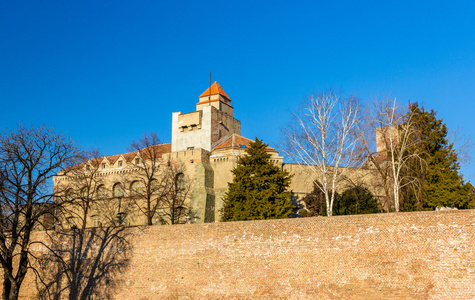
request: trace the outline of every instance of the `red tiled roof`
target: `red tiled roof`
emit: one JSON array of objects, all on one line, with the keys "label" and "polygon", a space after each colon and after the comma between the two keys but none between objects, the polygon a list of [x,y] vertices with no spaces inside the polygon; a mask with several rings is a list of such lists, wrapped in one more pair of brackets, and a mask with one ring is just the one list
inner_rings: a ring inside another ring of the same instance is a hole
[{"label": "red tiled roof", "polygon": [[[120,157],[121,156],[123,156],[127,162],[129,162],[133,160],[137,154],[138,151],[134,151],[132,152],[128,152],[128,153],[105,156],[104,158],[108,160],[110,164],[114,164]],[[157,148],[157,152],[161,158],[163,154],[172,152],[171,151],[171,143],[166,143],[168,144],[163,144],[151,146],[149,147],[155,147]],[[147,151],[146,151],[142,153],[147,153]]]},{"label": "red tiled roof", "polygon": [[[89,164],[90,164],[94,167],[98,167],[104,160],[108,161],[111,166],[122,156],[127,162],[131,162],[136,156],[138,151],[128,152],[128,153],[112,155],[100,157],[95,157],[89,160]],[[149,147],[157,147],[158,158],[161,158],[165,154],[171,152],[171,143],[166,144],[162,144],[151,146]],[[74,169],[83,167],[87,162],[83,162],[78,164],[64,169],[63,171],[69,171]],[[147,151],[142,152],[146,155]]]},{"label": "red tiled roof", "polygon": [[[207,90],[200,95],[199,98],[214,95],[220,95],[225,97],[230,100],[231,100],[229,96],[225,93],[221,86],[215,81],[211,86],[211,87],[207,89]],[[211,88],[211,92],[210,94],[210,89]]]},{"label": "red tiled roof", "polygon": [[[374,161],[378,164],[380,164],[388,160],[387,153],[385,152],[377,152],[372,155],[374,159]],[[370,161],[369,159],[363,163],[362,168],[368,168],[372,166],[373,165],[372,161]]]},{"label": "red tiled roof", "polygon": [[[242,149],[241,145],[246,146],[244,147],[249,148],[251,142],[255,141],[241,136],[237,134],[233,134],[223,142],[214,148],[213,150],[227,149],[231,149],[236,148]],[[276,149],[275,149],[271,147],[267,146],[266,151],[276,152]]]}]

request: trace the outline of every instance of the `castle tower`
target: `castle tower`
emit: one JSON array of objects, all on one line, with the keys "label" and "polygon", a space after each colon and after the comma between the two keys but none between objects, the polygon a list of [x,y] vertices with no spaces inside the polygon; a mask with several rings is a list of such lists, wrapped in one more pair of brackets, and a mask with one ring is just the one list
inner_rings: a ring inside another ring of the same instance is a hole
[{"label": "castle tower", "polygon": [[233,116],[233,108],[231,105],[231,100],[227,94],[224,91],[220,85],[215,81],[208,89],[199,96],[199,101],[196,105],[196,110],[198,111],[203,109],[203,107],[212,106],[223,112],[228,115]]},{"label": "castle tower", "polygon": [[233,109],[230,98],[218,83],[214,82],[208,89],[199,96],[199,101],[196,105],[196,112],[182,114],[181,112],[177,112],[173,113],[172,128],[172,152],[184,151],[192,149],[203,149],[211,152],[213,148],[219,142],[233,134],[240,134],[240,122],[233,117]]}]

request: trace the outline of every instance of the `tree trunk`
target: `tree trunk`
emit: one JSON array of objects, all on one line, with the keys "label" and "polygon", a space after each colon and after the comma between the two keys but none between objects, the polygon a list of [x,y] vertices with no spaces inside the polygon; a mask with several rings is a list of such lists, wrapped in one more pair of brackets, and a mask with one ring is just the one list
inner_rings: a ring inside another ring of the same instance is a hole
[{"label": "tree trunk", "polygon": [[9,299],[9,295],[11,290],[11,283],[8,277],[7,276],[6,271],[4,271],[4,275],[3,288],[2,298],[3,300],[7,300]]},{"label": "tree trunk", "polygon": [[[19,286],[15,284],[15,282],[12,283],[12,282],[8,280],[9,288],[8,295],[4,289],[3,299],[6,300],[17,300],[19,296]],[[5,283],[4,286],[5,288]]]}]

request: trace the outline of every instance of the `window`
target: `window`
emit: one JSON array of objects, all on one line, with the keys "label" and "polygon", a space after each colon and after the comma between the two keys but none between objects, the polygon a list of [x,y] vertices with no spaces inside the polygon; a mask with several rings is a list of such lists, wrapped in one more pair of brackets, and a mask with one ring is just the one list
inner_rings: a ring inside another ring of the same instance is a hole
[{"label": "window", "polygon": [[118,224],[120,226],[127,226],[128,224],[127,213],[123,212],[117,214]]},{"label": "window", "polygon": [[118,164],[119,167],[122,167],[122,161],[119,161]]},{"label": "window", "polygon": [[181,190],[185,189],[185,177],[183,173],[181,173],[177,175],[176,180],[176,184],[177,190]]},{"label": "window", "polygon": [[103,199],[107,197],[107,191],[104,185],[100,185],[97,189],[98,200],[99,199]]},{"label": "window", "polygon": [[139,163],[139,158],[136,158],[135,160],[135,164],[138,165]]},{"label": "window", "polygon": [[123,197],[124,195],[124,189],[121,183],[118,182],[114,184],[113,189],[113,193],[114,197]]},{"label": "window", "polygon": [[86,165],[86,170],[89,171],[90,169],[90,165]]},{"label": "window", "polygon": [[187,147],[187,150],[194,150],[194,149],[193,145],[192,147]]},{"label": "window", "polygon": [[102,163],[102,169],[105,169],[106,167],[106,163]]},{"label": "window", "polygon": [[74,198],[74,193],[73,189],[68,189],[66,192],[66,201],[72,201]]},{"label": "window", "polygon": [[143,185],[138,181],[133,181],[130,188],[131,190],[131,195],[133,196],[137,195],[141,195],[142,194],[144,189],[143,190]]},{"label": "window", "polygon": [[100,216],[93,216],[92,219],[92,226],[95,227],[102,227],[102,225],[101,221]]}]

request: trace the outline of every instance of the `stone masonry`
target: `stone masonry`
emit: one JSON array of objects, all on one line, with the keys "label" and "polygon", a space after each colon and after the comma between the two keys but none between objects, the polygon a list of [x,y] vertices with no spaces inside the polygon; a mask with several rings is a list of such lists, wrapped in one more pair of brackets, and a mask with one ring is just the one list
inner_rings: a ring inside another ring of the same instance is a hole
[{"label": "stone masonry", "polygon": [[[401,213],[254,221],[167,226],[142,226],[125,228],[131,247],[127,254],[127,265],[109,281],[109,287],[114,286],[109,295],[112,299],[348,299],[475,299],[475,210]],[[21,291],[22,299],[33,299],[38,287],[33,272],[30,272]],[[45,232],[36,232],[34,239],[45,239]],[[31,249],[40,254],[45,250],[37,244]],[[66,298],[67,291],[63,291],[60,298]]]}]

